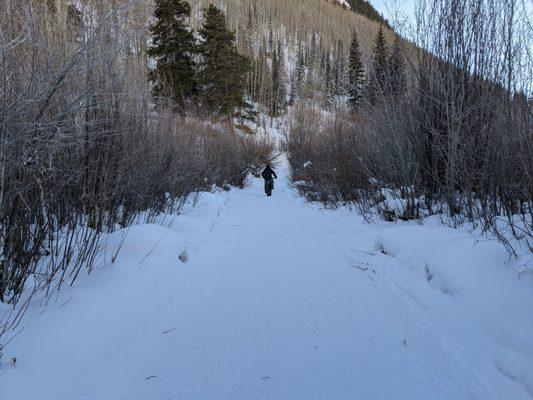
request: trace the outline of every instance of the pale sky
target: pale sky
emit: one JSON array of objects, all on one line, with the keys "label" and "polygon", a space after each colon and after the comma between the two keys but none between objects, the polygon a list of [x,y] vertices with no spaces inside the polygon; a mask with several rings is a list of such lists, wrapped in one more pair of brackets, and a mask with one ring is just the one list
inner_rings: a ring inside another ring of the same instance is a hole
[{"label": "pale sky", "polygon": [[414,14],[415,0],[370,0],[370,2],[379,12],[383,14],[385,18],[392,22],[394,20],[399,19],[395,17],[402,17],[411,18]]},{"label": "pale sky", "polygon": [[[412,17],[414,16],[416,0],[369,0],[371,4],[391,22],[397,19],[395,16],[402,16],[412,20],[413,21]],[[524,3],[526,8],[526,12],[531,20],[533,13],[533,0],[527,0]]]}]

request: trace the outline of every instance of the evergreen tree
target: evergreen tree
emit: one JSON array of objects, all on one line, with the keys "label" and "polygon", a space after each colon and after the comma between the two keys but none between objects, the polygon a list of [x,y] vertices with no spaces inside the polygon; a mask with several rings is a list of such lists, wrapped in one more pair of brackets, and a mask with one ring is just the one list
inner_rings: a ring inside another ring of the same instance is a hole
[{"label": "evergreen tree", "polygon": [[274,44],[274,39],[272,21],[272,16],[269,16],[268,23],[268,53],[271,54],[275,51]]},{"label": "evergreen tree", "polygon": [[381,24],[380,26],[373,51],[373,68],[371,77],[369,98],[374,105],[378,96],[384,96],[386,87],[388,72],[388,64],[389,52],[387,43],[383,31]]},{"label": "evergreen tree", "polygon": [[272,53],[272,77],[269,106],[269,116],[273,117],[277,116],[277,91],[279,84],[280,67],[278,57],[278,53],[276,49]]},{"label": "evergreen tree", "polygon": [[344,47],[342,41],[338,39],[337,44],[335,51],[334,62],[334,92],[336,96],[340,96],[346,94],[345,79],[345,71],[346,73],[344,58]]},{"label": "evergreen tree", "polygon": [[156,60],[155,68],[149,72],[149,78],[153,85],[152,92],[158,104],[167,99],[171,99],[177,111],[181,113],[185,112],[191,99],[195,95],[197,87],[195,76],[195,65],[193,58],[196,48],[194,36],[188,28],[186,20],[191,15],[191,7],[185,0],[156,0],[154,15],[157,21],[149,28],[153,36],[152,44],[148,50],[148,55]]},{"label": "evergreen tree", "polygon": [[256,24],[257,22],[255,18],[254,11],[251,5],[250,4],[248,12],[247,25],[247,30],[250,32],[254,30],[255,30]]},{"label": "evergreen tree", "polygon": [[399,38],[396,37],[394,42],[392,51],[389,59],[388,66],[389,67],[388,74],[389,85],[388,90],[391,96],[396,97],[394,98],[400,97],[404,94],[407,89],[406,78],[405,61],[401,47]]},{"label": "evergreen tree", "polygon": [[365,72],[361,57],[357,35],[354,30],[350,47],[349,62],[349,96],[348,100],[353,110],[356,110],[360,107],[363,96],[363,92],[365,83]]},{"label": "evergreen tree", "polygon": [[278,43],[278,62],[280,70],[277,86],[278,111],[278,112],[282,114],[285,110],[287,105],[287,89],[286,71],[284,50],[281,43]]},{"label": "evergreen tree", "polygon": [[304,51],[302,47],[301,42],[299,42],[298,47],[298,54],[296,66],[296,75],[298,86],[302,83],[305,76],[305,69],[306,59],[304,53]]},{"label": "evergreen tree", "polygon": [[199,46],[199,53],[201,57],[199,72],[199,82],[202,90],[201,103],[203,111],[208,115],[219,117],[226,116],[230,129],[233,129],[233,114],[237,108],[245,105],[244,98],[246,86],[246,77],[250,67],[250,62],[248,58],[239,54],[235,45],[235,34],[228,29],[224,13],[214,5],[209,5],[204,11],[204,21],[199,33],[202,40]]},{"label": "evergreen tree", "polygon": [[296,76],[293,75],[293,77],[291,80],[289,92],[289,97],[288,104],[289,106],[293,106],[296,99],[297,91]]},{"label": "evergreen tree", "polygon": [[335,103],[334,84],[334,79],[333,72],[331,64],[330,54],[326,52],[323,55],[323,67],[324,85],[325,105],[327,109],[331,109]]},{"label": "evergreen tree", "polygon": [[286,104],[286,83],[284,77],[284,70],[285,72],[283,50],[280,42],[273,53],[272,66],[272,91],[270,113],[270,117],[277,117],[284,111]]},{"label": "evergreen tree", "polygon": [[257,22],[254,17],[252,8],[250,5],[248,12],[247,20],[246,25],[246,29],[242,30],[243,43],[243,47],[246,49],[248,54],[253,54],[254,42],[255,37],[256,33],[256,26]]},{"label": "evergreen tree", "polygon": [[289,103],[292,107],[296,98],[300,92],[301,86],[305,76],[305,57],[302,46],[301,41],[298,44],[298,52],[297,56],[295,69],[292,75],[290,91],[289,99]]},{"label": "evergreen tree", "polygon": [[308,57],[309,57],[307,64],[310,65],[314,65],[317,60],[318,50],[319,45],[316,33],[313,30],[310,46],[308,53]]}]

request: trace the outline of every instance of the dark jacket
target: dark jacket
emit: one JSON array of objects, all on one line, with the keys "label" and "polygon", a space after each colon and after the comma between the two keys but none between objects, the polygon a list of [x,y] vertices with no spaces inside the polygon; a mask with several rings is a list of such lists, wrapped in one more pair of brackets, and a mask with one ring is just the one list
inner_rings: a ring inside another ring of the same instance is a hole
[{"label": "dark jacket", "polygon": [[273,169],[269,166],[271,165],[267,165],[261,175],[266,180],[271,180],[273,175],[277,180],[277,176]]}]

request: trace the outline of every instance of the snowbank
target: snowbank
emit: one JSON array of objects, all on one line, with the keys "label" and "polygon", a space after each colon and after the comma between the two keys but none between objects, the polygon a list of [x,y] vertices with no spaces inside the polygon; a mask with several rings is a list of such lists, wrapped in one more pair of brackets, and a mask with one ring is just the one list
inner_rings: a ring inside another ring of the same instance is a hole
[{"label": "snowbank", "polygon": [[375,246],[384,253],[394,257],[422,279],[426,280],[431,287],[450,297],[452,301],[482,327],[495,342],[500,345],[501,351],[493,355],[493,361],[496,367],[506,375],[523,383],[533,397],[533,273],[520,267],[524,260],[511,260],[501,244],[492,240],[483,241],[477,240],[469,233],[461,230],[435,226],[401,224],[378,233]]}]

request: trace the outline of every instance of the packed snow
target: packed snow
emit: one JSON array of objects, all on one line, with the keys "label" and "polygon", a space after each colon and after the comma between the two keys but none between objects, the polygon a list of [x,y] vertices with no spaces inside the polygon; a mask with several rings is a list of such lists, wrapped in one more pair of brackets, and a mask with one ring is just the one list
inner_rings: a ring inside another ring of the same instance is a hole
[{"label": "packed snow", "polygon": [[[205,193],[179,216],[163,215],[154,223],[136,226],[107,236],[107,252],[101,255],[99,268],[55,296],[46,306],[36,298],[29,308],[20,332],[8,346],[0,370],[0,400],[239,399],[338,399],[501,399],[516,400],[533,398],[533,276],[529,269],[516,273],[500,243],[476,239],[475,233],[429,223],[366,223],[349,209],[328,210],[306,202],[291,188],[282,164],[273,197],[266,198],[260,179],[253,179],[247,189]],[[112,256],[119,246],[118,258],[112,263]]]}]

